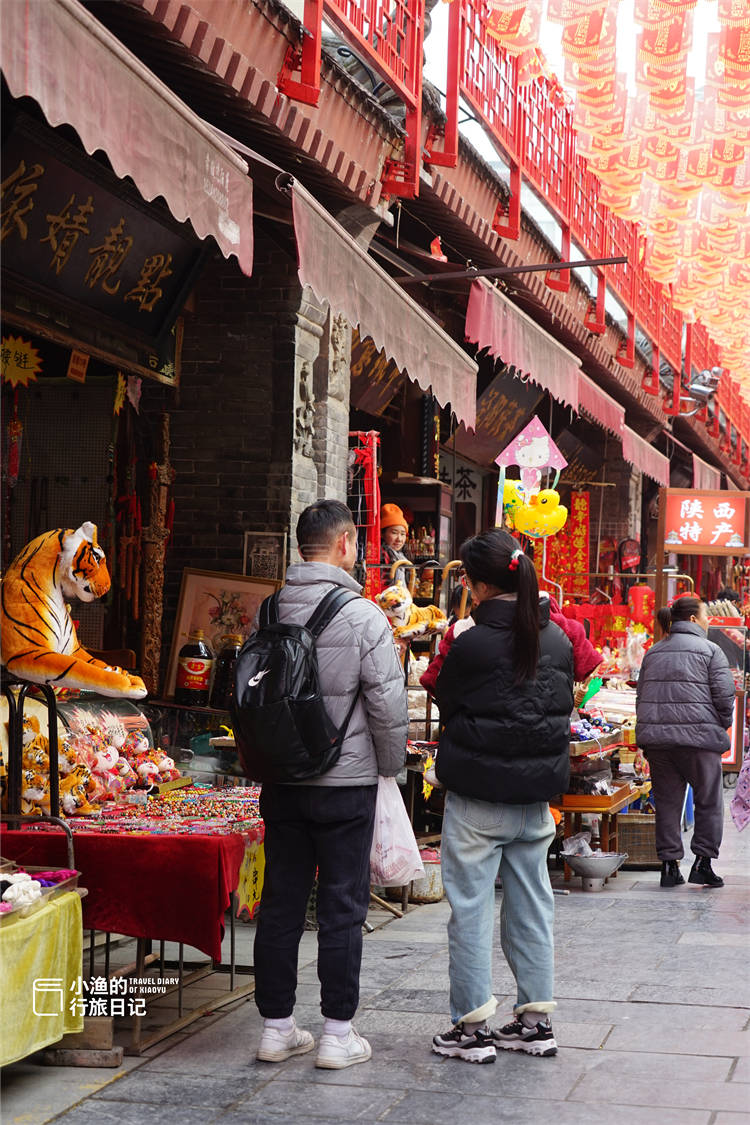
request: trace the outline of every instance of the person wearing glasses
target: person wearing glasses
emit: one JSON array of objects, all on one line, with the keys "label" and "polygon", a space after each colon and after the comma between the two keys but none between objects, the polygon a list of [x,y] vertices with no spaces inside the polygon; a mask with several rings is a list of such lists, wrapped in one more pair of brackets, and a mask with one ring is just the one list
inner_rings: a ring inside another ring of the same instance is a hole
[{"label": "person wearing glasses", "polygon": [[[452,913],[448,924],[451,1030],[433,1037],[432,1048],[438,1054],[473,1062],[494,1062],[497,1048],[544,1056],[555,1055],[557,1048],[549,1018],[554,1008],[553,896],[547,868],[547,852],[556,832],[548,799],[566,791],[569,777],[570,714],[573,708],[573,654],[568,637],[550,619],[549,599],[540,601],[535,566],[506,530],[494,529],[467,540],[459,551],[475,606],[474,625],[453,640],[434,687],[443,725],[435,770],[446,791],[441,850],[442,877]],[[499,869],[504,891],[500,915],[502,948],[518,989],[511,1021],[492,1031],[488,1024],[498,1005],[492,989],[492,958],[495,911],[495,881]]]}]

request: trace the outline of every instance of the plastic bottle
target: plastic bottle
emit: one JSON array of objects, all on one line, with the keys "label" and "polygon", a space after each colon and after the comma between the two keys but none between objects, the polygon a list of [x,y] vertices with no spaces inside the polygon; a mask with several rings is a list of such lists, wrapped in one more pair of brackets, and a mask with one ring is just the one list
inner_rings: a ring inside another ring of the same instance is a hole
[{"label": "plastic bottle", "polygon": [[190,707],[206,706],[208,702],[210,685],[214,659],[212,650],[204,639],[203,629],[196,629],[189,634],[187,643],[181,648],[178,657],[175,696],[175,702],[183,706]]},{"label": "plastic bottle", "polygon": [[223,645],[217,656],[214,683],[211,691],[210,704],[214,709],[228,710],[232,695],[234,683],[234,668],[238,654],[243,643],[243,638],[241,634],[229,634],[223,638]]}]

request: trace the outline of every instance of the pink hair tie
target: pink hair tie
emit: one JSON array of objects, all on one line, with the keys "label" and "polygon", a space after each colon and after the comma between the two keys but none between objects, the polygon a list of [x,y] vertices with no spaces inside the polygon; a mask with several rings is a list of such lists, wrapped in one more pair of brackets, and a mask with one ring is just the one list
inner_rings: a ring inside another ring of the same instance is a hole
[{"label": "pink hair tie", "polygon": [[509,564],[509,570],[514,571],[518,569],[520,560],[524,553],[521,549],[516,549],[511,553]]}]

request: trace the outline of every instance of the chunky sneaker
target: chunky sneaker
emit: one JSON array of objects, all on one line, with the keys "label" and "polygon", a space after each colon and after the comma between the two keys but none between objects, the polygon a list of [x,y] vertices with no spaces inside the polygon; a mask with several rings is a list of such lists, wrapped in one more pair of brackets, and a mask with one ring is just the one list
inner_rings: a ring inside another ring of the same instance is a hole
[{"label": "chunky sneaker", "polygon": [[367,1062],[371,1057],[372,1053],[370,1043],[352,1028],[346,1037],[341,1037],[331,1034],[323,1034],[320,1039],[315,1065],[319,1068],[332,1069],[342,1069],[358,1063]]},{"label": "chunky sneaker", "polygon": [[310,1032],[297,1028],[296,1023],[289,1032],[284,1032],[274,1027],[265,1027],[256,1056],[257,1060],[271,1062],[281,1062],[293,1056],[309,1052],[314,1047],[314,1039]]},{"label": "chunky sneaker", "polygon": [[725,885],[723,879],[714,872],[711,865],[711,858],[704,856],[697,856],[694,862],[688,877],[689,883],[698,884],[713,887],[721,887]]},{"label": "chunky sneaker", "polygon": [[466,1032],[461,1022],[450,1031],[444,1034],[434,1036],[432,1043],[432,1049],[435,1053],[449,1057],[459,1058],[464,1061],[478,1063],[494,1063],[496,1058],[496,1050],[489,1031],[486,1027],[477,1029],[473,1034]]},{"label": "chunky sneaker", "polygon": [[499,1047],[508,1050],[517,1050],[534,1055],[545,1057],[552,1056],[557,1053],[557,1046],[549,1020],[542,1020],[532,1027],[526,1027],[520,1019],[516,1019],[498,1029],[493,1029],[491,1033],[492,1039]]},{"label": "chunky sneaker", "polygon": [[684,884],[685,880],[680,871],[679,865],[679,861],[675,860],[662,861],[660,883],[661,887],[672,887]]}]

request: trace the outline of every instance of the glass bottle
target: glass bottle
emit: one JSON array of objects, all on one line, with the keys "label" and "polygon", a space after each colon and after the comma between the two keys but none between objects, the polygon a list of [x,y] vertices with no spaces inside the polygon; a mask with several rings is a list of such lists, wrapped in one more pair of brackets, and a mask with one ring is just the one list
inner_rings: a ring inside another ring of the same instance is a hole
[{"label": "glass bottle", "polygon": [[183,706],[190,707],[206,706],[208,704],[211,676],[214,660],[213,652],[204,638],[203,629],[196,629],[190,632],[186,643],[179,651],[176,681],[175,702]]},{"label": "glass bottle", "polygon": [[211,707],[221,710],[228,710],[232,698],[234,683],[234,668],[236,660],[243,643],[243,638],[241,634],[228,634],[222,640],[222,647],[218,654],[216,662],[216,670],[210,700]]}]

